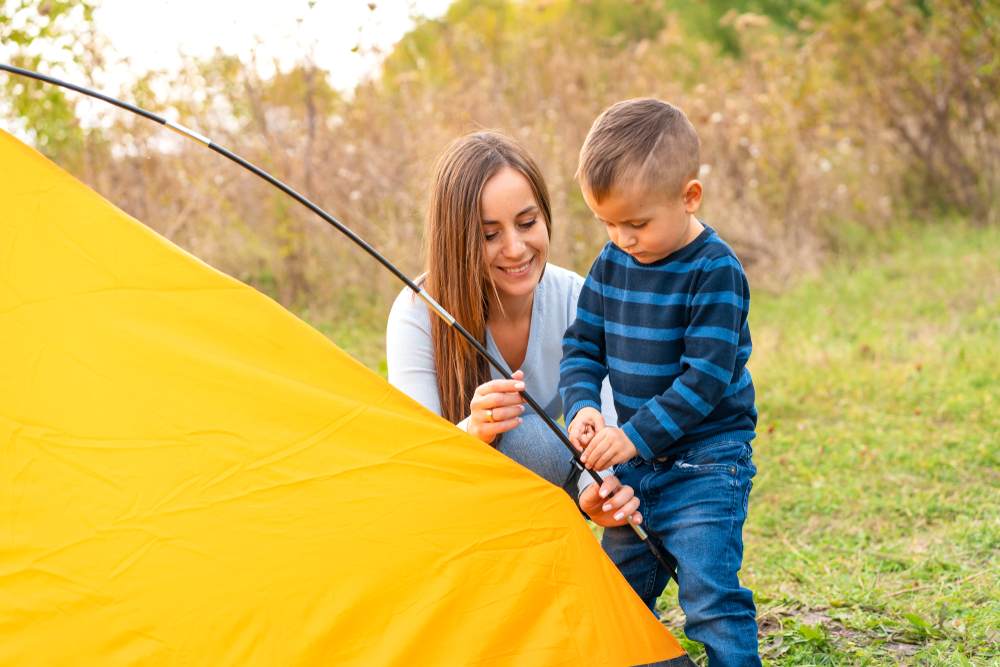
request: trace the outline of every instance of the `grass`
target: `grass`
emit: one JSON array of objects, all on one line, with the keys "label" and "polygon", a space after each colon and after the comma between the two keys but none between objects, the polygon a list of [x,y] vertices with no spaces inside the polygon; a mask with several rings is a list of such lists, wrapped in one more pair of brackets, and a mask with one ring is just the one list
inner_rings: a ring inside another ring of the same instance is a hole
[{"label": "grass", "polygon": [[[745,536],[746,550],[742,581],[755,591],[765,665],[1000,665],[1000,517],[1000,229],[944,225],[896,230],[891,237],[873,238],[858,253],[829,267],[823,274],[782,295],[755,294],[751,317],[755,348],[751,364],[758,393],[760,420],[754,455],[758,469]],[[382,321],[366,326],[326,328],[340,344],[382,372]],[[660,599],[666,622],[698,661],[705,663],[700,646],[683,638],[683,620],[672,584]]]},{"label": "grass", "polygon": [[[751,499],[743,580],[756,594],[764,660],[777,665],[1000,664],[1000,592],[998,588],[1000,404],[1000,238],[997,228],[943,227],[902,231],[896,238],[878,240],[860,257],[831,266],[823,275],[779,296],[756,295],[750,319],[755,345],[751,366],[759,396],[760,419],[754,457],[759,469]],[[681,635],[682,618],[676,610],[676,590],[668,591],[660,603],[670,610],[667,622]]]}]

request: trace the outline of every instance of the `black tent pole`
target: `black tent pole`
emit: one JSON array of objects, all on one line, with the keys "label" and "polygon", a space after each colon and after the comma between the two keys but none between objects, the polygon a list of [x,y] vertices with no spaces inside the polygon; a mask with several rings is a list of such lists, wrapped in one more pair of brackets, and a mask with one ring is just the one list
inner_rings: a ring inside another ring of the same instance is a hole
[{"label": "black tent pole", "polygon": [[[440,317],[459,334],[506,379],[513,379],[500,363],[491,353],[424,290],[404,274],[393,264],[348,227],[292,188],[258,167],[201,134],[149,111],[94,90],[36,72],[6,64],[0,62],[0,70],[58,86],[101,100],[165,126],[186,137],[204,145],[273,185],[309,209],[346,236],[391,272],[417,295]],[[603,480],[595,471],[585,469],[580,461],[579,454],[560,427],[526,391],[520,395],[535,411],[569,451],[578,470],[587,472],[598,485]],[[676,560],[667,552],[658,538],[650,539],[646,531],[641,526],[628,522],[639,538],[646,543],[662,567],[676,580]]]}]

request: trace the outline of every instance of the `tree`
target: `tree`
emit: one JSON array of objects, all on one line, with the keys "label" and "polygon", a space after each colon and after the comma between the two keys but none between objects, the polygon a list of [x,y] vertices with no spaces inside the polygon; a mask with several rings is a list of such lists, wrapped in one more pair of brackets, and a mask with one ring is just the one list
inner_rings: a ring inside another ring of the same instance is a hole
[{"label": "tree", "polygon": [[[100,59],[94,47],[96,38],[93,29],[94,0],[0,0],[0,57],[13,65],[35,70],[53,71],[83,69],[90,72]],[[32,137],[40,150],[51,157],[59,157],[63,164],[72,164],[79,160],[83,150],[85,133],[77,119],[74,97],[56,87],[16,77],[7,77],[2,86],[24,130]]]}]

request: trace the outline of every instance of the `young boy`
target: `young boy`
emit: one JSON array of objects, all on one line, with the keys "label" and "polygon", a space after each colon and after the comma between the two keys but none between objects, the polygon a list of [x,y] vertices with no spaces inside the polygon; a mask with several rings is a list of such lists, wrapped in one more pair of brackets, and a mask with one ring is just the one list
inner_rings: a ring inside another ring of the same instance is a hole
[{"label": "young boy", "polygon": [[[678,561],[679,601],[686,615],[685,634],[705,645],[710,665],[759,665],[755,611],[751,590],[741,587],[737,576],[742,562],[742,531],[754,469],[751,456],[757,418],[754,389],[746,364],[752,348],[748,326],[749,288],[743,269],[729,246],[710,228],[696,218],[704,190],[699,180],[699,138],[683,111],[653,98],[619,102],[599,115],[582,146],[577,176],[586,202],[611,237],[592,266],[580,296],[576,319],[564,336],[560,384],[571,441],[581,450],[586,467],[601,470],[612,464],[621,482],[630,485],[639,497],[645,525]],[[641,598],[652,610],[669,577],[629,527],[606,528],[602,545]],[[609,375],[621,428],[605,424],[600,412],[600,384]]]}]

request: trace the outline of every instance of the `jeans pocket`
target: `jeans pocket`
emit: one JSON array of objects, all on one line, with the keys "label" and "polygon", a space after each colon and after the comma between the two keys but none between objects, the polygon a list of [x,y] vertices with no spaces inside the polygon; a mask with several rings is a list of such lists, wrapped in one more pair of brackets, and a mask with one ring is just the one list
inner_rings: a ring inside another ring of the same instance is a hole
[{"label": "jeans pocket", "polygon": [[748,508],[749,496],[751,492],[753,484],[752,480],[748,479],[747,481],[746,488],[743,499],[743,515],[745,518],[748,514]]},{"label": "jeans pocket", "polygon": [[746,443],[738,441],[726,441],[693,448],[681,456],[674,464],[673,471],[692,474],[716,472],[731,475],[737,475],[737,466],[746,465],[749,459],[748,448]]}]

